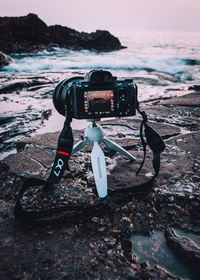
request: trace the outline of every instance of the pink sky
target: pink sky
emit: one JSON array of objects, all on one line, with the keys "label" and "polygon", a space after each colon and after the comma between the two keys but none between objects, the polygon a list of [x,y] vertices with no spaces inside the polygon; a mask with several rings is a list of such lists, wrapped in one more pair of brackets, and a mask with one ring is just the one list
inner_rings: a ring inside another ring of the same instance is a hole
[{"label": "pink sky", "polygon": [[83,31],[95,31],[96,29],[119,30],[124,30],[128,31],[135,30],[195,30],[200,31],[200,0],[58,0],[54,1],[48,0],[1,0],[0,16],[16,16],[25,15],[31,12],[35,13],[49,25],[54,24],[59,24],[71,27]]}]

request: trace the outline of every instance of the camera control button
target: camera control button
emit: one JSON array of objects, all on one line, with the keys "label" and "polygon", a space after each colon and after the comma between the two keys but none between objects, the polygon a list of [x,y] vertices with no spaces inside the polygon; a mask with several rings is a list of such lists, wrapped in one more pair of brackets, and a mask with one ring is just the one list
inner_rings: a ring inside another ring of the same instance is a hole
[{"label": "camera control button", "polygon": [[125,105],[127,105],[125,99],[124,99],[120,100],[120,101],[119,105],[120,109],[124,109],[128,106]]}]

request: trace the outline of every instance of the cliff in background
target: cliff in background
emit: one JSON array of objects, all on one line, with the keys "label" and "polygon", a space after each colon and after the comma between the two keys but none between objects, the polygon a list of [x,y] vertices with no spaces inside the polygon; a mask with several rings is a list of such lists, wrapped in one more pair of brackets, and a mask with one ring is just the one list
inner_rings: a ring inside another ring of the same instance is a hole
[{"label": "cliff in background", "polygon": [[33,14],[28,14],[27,16],[17,17],[0,17],[0,50],[8,54],[11,53],[34,52],[40,51],[44,49],[51,51],[55,47],[60,47],[74,49],[92,49],[100,51],[107,51],[118,50],[123,48],[120,43],[119,39],[110,34],[108,31],[104,31],[98,30],[92,33],[79,32],[73,29],[59,25],[47,26],[37,15]]}]

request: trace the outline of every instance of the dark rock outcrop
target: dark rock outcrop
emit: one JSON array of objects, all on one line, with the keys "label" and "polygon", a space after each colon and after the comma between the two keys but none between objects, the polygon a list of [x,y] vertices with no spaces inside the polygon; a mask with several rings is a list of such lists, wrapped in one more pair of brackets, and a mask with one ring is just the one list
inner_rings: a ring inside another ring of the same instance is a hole
[{"label": "dark rock outcrop", "polygon": [[165,235],[168,246],[172,248],[176,254],[180,255],[187,263],[193,263],[191,264],[197,263],[195,264],[200,264],[200,247],[191,240],[189,238],[183,237],[176,235],[172,228],[167,228],[165,231]]},{"label": "dark rock outcrop", "polygon": [[27,16],[17,17],[0,17],[0,42],[1,50],[7,53],[19,52],[35,52],[39,51],[43,49],[52,50],[56,46],[67,48],[80,49],[94,49],[100,51],[105,51],[118,50],[122,48],[121,44],[118,38],[117,38],[112,35],[107,31],[96,30],[98,31],[91,33],[79,32],[73,29],[66,27],[58,25],[51,26],[47,26],[37,15],[33,14],[28,14]]},{"label": "dark rock outcrop", "polygon": [[12,61],[11,57],[7,55],[0,51],[0,68],[7,65]]},{"label": "dark rock outcrop", "polygon": [[172,228],[168,227],[165,231],[165,235],[167,244],[170,247],[177,257],[181,258],[180,259],[186,266],[189,270],[194,280],[198,279],[199,272],[200,258],[200,247],[190,239],[185,237],[180,236],[175,233]]},{"label": "dark rock outcrop", "polygon": [[61,26],[62,25],[55,25],[53,26],[49,26],[49,28],[52,38],[53,42],[54,42],[62,46],[69,47],[81,48],[86,49],[93,49],[101,51],[110,50],[116,50],[122,48],[119,39],[110,34],[108,31],[97,30],[96,32],[91,33],[79,32],[70,28]]}]

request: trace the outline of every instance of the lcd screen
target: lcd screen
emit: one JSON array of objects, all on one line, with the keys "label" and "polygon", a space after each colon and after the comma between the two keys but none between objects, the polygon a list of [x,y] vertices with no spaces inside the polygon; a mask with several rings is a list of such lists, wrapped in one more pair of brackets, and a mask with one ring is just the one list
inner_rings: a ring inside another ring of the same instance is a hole
[{"label": "lcd screen", "polygon": [[114,110],[114,92],[111,90],[99,90],[95,91],[88,91],[84,92],[84,107],[85,113],[87,113],[89,115],[107,115],[111,114]]}]

